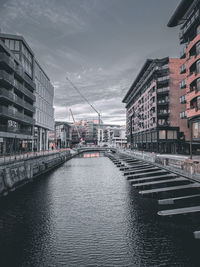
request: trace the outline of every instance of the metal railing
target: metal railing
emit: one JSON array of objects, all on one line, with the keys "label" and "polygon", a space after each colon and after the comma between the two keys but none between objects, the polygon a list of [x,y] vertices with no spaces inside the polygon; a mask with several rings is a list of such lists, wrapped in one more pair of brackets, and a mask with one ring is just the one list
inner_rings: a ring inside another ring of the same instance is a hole
[{"label": "metal railing", "polygon": [[34,124],[35,120],[31,117],[28,116],[13,109],[10,109],[4,106],[0,106],[0,114],[5,115],[3,116],[11,118],[21,120],[29,124]]},{"label": "metal railing", "polygon": [[69,148],[65,148],[65,149],[46,150],[35,152],[29,151],[31,152],[22,152],[22,151],[18,153],[9,153],[5,155],[0,156],[0,165],[3,165],[11,163],[18,161],[25,160],[38,157],[44,156],[55,155],[55,154],[66,155],[66,153],[70,155],[70,150]]}]

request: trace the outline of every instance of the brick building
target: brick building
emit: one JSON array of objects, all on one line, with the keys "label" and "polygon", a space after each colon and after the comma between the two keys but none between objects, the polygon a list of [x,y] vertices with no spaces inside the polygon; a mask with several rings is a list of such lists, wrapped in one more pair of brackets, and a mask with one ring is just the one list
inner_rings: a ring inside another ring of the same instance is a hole
[{"label": "brick building", "polygon": [[123,99],[123,103],[126,103],[127,115],[127,140],[131,147],[143,150],[164,153],[170,153],[183,152],[189,149],[185,141],[189,141],[189,131],[185,114],[186,107],[185,98],[186,90],[184,85],[180,91],[180,84],[187,74],[184,73],[180,74],[180,68],[184,61],[183,59],[171,58],[166,57],[162,59],[148,59],[145,63],[132,85]]},{"label": "brick building", "polygon": [[183,79],[181,84],[186,88],[186,108],[185,113],[187,117],[189,125],[191,122],[191,132],[193,148],[196,151],[200,149],[199,140],[200,142],[200,0],[182,0],[175,11],[170,20],[167,27],[174,27],[180,24],[180,34],[179,32],[180,43],[182,46],[181,53],[181,57],[183,61],[180,71],[185,73],[185,78]]}]

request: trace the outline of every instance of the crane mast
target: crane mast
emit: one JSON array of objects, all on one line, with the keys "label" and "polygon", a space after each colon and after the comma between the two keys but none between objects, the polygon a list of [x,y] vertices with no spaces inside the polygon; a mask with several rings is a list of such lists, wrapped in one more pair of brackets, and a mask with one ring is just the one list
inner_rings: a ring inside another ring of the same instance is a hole
[{"label": "crane mast", "polygon": [[81,138],[80,133],[76,124],[75,121],[71,108],[69,110],[71,114],[75,128],[77,132],[79,139],[80,141]]}]

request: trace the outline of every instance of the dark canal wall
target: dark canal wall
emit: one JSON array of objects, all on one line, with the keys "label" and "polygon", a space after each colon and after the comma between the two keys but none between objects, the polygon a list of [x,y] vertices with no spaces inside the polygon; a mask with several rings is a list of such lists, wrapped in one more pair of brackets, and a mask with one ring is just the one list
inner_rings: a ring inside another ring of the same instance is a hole
[{"label": "dark canal wall", "polygon": [[35,158],[27,159],[18,161],[8,164],[1,166],[0,167],[0,197],[6,195],[11,191],[13,191],[17,188],[22,186],[25,184],[30,182],[35,178],[43,174],[48,172],[53,169],[57,167],[66,161],[72,158],[73,157],[68,150],[67,151],[61,152],[49,155],[36,156]]}]

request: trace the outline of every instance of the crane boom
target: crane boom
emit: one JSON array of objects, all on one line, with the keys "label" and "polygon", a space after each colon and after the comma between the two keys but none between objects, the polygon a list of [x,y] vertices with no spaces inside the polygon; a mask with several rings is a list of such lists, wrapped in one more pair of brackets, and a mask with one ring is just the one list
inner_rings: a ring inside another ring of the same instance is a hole
[{"label": "crane boom", "polygon": [[81,137],[79,131],[75,122],[75,120],[71,109],[69,109],[70,112],[72,117],[75,128],[78,134],[79,139],[81,139]]}]

